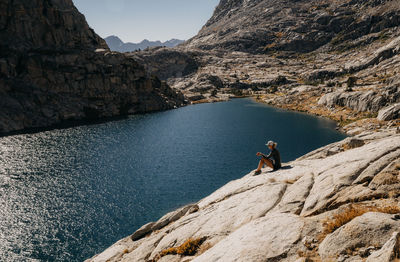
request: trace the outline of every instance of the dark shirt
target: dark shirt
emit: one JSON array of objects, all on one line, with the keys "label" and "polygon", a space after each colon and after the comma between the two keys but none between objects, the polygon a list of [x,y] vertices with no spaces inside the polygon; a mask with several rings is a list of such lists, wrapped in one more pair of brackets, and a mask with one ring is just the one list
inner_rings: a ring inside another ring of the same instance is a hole
[{"label": "dark shirt", "polygon": [[273,161],[274,167],[274,169],[278,169],[281,168],[281,159],[279,151],[275,148],[274,148],[267,157],[267,158],[275,160]]}]

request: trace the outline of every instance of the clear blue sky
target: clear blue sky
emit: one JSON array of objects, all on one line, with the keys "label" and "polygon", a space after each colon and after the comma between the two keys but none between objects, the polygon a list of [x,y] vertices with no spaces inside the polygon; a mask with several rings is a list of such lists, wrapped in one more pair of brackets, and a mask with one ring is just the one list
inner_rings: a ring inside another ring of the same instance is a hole
[{"label": "clear blue sky", "polygon": [[197,33],[211,16],[220,0],[73,0],[74,4],[85,16],[90,26],[103,38],[112,35],[118,36],[125,42],[139,42],[144,39],[165,41],[174,38],[186,40],[197,34]]}]

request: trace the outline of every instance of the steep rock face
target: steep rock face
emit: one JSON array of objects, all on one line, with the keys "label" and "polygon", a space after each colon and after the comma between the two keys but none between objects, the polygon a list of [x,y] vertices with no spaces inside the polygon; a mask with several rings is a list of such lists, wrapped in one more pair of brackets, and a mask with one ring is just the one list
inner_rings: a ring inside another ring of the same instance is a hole
[{"label": "steep rock face", "polygon": [[18,51],[29,51],[33,49],[52,50],[73,49],[75,48],[80,49],[107,48],[105,41],[98,36],[87,24],[84,16],[76,9],[71,0],[49,0],[39,1],[35,0],[31,1],[17,0],[12,1],[8,0],[1,0],[0,4],[1,8],[0,32],[1,44],[1,49],[8,49]]},{"label": "steep rock face", "polygon": [[400,21],[399,2],[390,0],[376,1],[353,0],[349,1],[308,1],[302,0],[298,1],[270,0],[222,0],[215,10],[214,15],[201,30],[198,35],[188,41],[187,46],[209,50],[216,49],[243,51],[253,53],[261,53],[271,51],[283,51],[310,52],[329,43],[335,48],[343,47],[344,43],[368,34],[382,31],[388,28],[398,26]]},{"label": "steep rock face", "polygon": [[171,77],[176,78],[184,77],[193,73],[197,71],[199,64],[195,57],[197,52],[183,52],[176,49],[164,48],[160,47],[156,47],[149,50],[141,52],[135,52],[127,54],[128,57],[131,57],[143,64],[148,72],[155,75],[161,79],[166,80]]},{"label": "steep rock face", "polygon": [[[353,138],[349,138],[314,151],[292,162],[284,164],[281,170],[273,172],[266,168],[261,175],[255,176],[251,173],[238,180],[232,181],[204,199],[166,215],[157,222],[145,225],[130,237],[121,240],[100,254],[88,260],[94,262],[111,261],[271,261],[363,261],[368,258],[370,262],[378,256],[393,257],[397,256],[393,248],[398,245],[397,238],[393,239],[392,235],[400,229],[400,207],[398,201],[400,185],[400,136],[395,134],[395,128],[377,133],[367,131]],[[163,251],[180,246],[189,239],[205,239],[194,255],[163,254]]]},{"label": "steep rock face", "polygon": [[156,78],[147,76],[144,68],[131,58],[110,52],[104,40],[97,36],[87,24],[84,17],[74,6],[71,0],[48,0],[44,1],[34,0],[0,0],[0,134],[26,129],[51,126],[71,120],[84,120],[169,109],[183,104],[183,96],[178,94]]}]

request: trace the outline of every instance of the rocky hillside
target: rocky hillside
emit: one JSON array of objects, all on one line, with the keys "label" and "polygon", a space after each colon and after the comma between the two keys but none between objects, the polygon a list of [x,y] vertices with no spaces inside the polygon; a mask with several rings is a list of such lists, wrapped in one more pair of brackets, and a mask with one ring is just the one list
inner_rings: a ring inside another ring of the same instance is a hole
[{"label": "rocky hillside", "polygon": [[132,235],[118,242],[100,254],[86,262],[115,261],[186,261],[244,261],[349,261],[388,262],[399,256],[400,234],[400,135],[393,129],[384,129],[379,132],[364,132],[357,136],[327,146],[310,153],[292,162],[284,164],[281,170],[273,172],[267,167],[261,175],[255,176],[251,173],[238,180],[229,183],[212,194],[196,203],[184,207],[166,215],[156,222],[145,225]]},{"label": "rocky hillside", "polygon": [[322,1],[318,0],[301,0],[297,1],[285,0],[221,0],[212,17],[197,35],[187,43],[187,47],[194,47],[208,50],[215,49],[230,50],[254,53],[262,53],[270,51],[291,51],[301,53],[310,52],[328,44],[331,49],[340,49],[345,44],[366,35],[379,32],[383,32],[399,25],[400,21],[400,6],[398,1],[388,0],[378,0],[374,1],[354,0],[349,1],[337,0]]},{"label": "rocky hillside", "polygon": [[[231,96],[252,95],[258,97],[259,101],[281,107],[330,117],[345,124],[352,121],[370,117],[375,118],[378,111],[396,104],[400,102],[398,73],[400,69],[400,5],[398,0],[365,1],[361,0],[330,1],[240,0],[221,0],[212,17],[197,35],[174,50],[187,59],[175,59],[170,50],[162,49],[139,52],[135,57],[141,57],[149,71],[165,79],[173,87],[183,92],[190,101],[203,102],[224,100]],[[186,71],[186,67],[194,62],[198,65],[196,70]]]},{"label": "rocky hillside", "polygon": [[106,44],[88,25],[84,17],[74,6],[72,0],[0,0],[0,134],[21,130],[51,126],[77,120],[89,120],[136,113],[170,109],[181,105],[185,102],[182,95],[178,94],[156,78],[148,76],[143,67],[134,60],[123,55],[110,52]]}]

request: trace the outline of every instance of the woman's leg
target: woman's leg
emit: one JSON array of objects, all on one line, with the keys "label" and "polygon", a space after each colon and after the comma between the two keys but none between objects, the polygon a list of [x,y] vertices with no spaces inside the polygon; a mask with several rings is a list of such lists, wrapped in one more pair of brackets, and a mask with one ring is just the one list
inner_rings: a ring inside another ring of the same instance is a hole
[{"label": "woman's leg", "polygon": [[262,157],[260,161],[258,166],[257,171],[260,171],[261,169],[264,165],[265,164],[269,167],[273,169],[274,167],[272,161],[266,158]]}]

